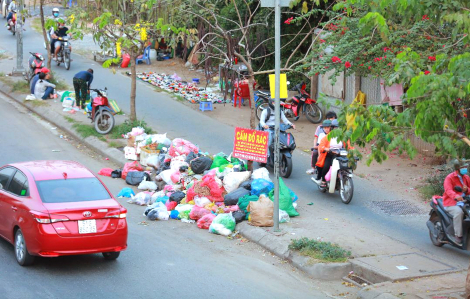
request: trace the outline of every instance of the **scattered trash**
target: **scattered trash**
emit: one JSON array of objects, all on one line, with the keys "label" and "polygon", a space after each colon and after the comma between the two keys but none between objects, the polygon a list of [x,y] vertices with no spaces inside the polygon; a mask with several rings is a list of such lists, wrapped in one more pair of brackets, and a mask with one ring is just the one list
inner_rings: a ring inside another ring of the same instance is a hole
[{"label": "scattered trash", "polygon": [[400,266],[396,266],[397,269],[402,271],[403,270],[408,270],[408,267],[402,265]]},{"label": "scattered trash", "polygon": [[52,150],[52,152],[60,152],[60,150]]},{"label": "scattered trash", "polygon": [[311,202],[306,205],[315,205],[313,204],[315,203]]}]

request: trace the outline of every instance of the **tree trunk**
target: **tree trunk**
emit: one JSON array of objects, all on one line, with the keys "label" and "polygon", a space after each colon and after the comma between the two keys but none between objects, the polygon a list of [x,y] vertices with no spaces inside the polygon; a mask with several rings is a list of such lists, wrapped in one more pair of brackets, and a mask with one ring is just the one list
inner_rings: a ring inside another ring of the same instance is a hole
[{"label": "tree trunk", "polygon": [[466,292],[465,298],[467,299],[470,299],[470,264],[468,270],[467,275],[465,288]]},{"label": "tree trunk", "polygon": [[[256,125],[255,120],[256,114],[256,110],[254,98],[254,90],[253,85],[255,81],[254,76],[252,72],[249,72],[248,83],[250,98],[249,100],[251,104],[250,115],[250,127],[251,129],[255,129]],[[248,161],[247,165],[248,169],[248,171],[252,171],[253,169],[253,161]]]},{"label": "tree trunk", "polygon": [[44,9],[43,11],[44,0],[40,0],[40,14],[42,29],[43,36],[46,47],[47,53],[47,58],[48,56],[47,63],[47,67],[50,71],[51,69],[51,58],[52,60],[51,54],[51,50],[50,43],[47,38],[46,28],[45,28]]},{"label": "tree trunk", "polygon": [[136,113],[136,107],[135,103],[136,97],[136,56],[135,54],[131,54],[131,62],[130,60],[131,68],[131,83],[130,104],[130,120],[133,121],[137,120]]},{"label": "tree trunk", "polygon": [[318,85],[318,76],[320,75],[313,75],[311,78],[311,89],[310,94],[311,98],[316,100],[317,99]]}]

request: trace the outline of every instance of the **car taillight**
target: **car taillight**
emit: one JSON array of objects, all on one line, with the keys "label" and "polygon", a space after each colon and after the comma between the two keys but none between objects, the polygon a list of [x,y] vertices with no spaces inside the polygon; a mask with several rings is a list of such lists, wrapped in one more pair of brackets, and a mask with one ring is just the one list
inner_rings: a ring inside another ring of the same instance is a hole
[{"label": "car taillight", "polygon": [[71,220],[67,217],[62,215],[57,215],[44,213],[35,211],[31,211],[31,214],[35,220],[39,223],[44,224],[48,224],[52,223],[68,221]]},{"label": "car taillight", "polygon": [[121,208],[119,216],[119,218],[124,219],[122,218],[126,218],[127,214],[127,209],[123,208]]}]

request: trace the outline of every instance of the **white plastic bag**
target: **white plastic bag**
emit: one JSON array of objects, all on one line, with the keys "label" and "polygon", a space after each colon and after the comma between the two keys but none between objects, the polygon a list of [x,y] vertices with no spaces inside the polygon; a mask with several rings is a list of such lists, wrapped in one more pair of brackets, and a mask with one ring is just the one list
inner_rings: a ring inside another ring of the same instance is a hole
[{"label": "white plastic bag", "polygon": [[174,171],[172,172],[179,171],[179,170],[181,166],[188,166],[189,168],[189,165],[186,161],[185,163],[186,157],[186,155],[182,155],[172,158],[170,165],[170,168]]},{"label": "white plastic bag", "polygon": [[75,104],[75,99],[74,99],[70,97],[66,97],[63,101],[62,103],[62,107],[65,108],[72,108]]},{"label": "white plastic bag", "polygon": [[168,220],[169,218],[169,212],[168,212],[166,207],[163,203],[159,202],[156,202],[156,203],[148,207],[147,208],[144,213],[144,217],[145,215],[147,216],[149,220]]},{"label": "white plastic bag", "polygon": [[145,180],[140,183],[138,187],[139,190],[149,190],[153,191],[157,189],[158,188],[156,184],[157,183],[155,183],[151,181],[147,181]]},{"label": "white plastic bag", "polygon": [[146,162],[147,166],[157,168],[159,167],[159,156],[157,155],[151,155],[151,156],[147,158]]},{"label": "white plastic bag", "polygon": [[134,127],[130,133],[130,135],[134,136],[138,136],[139,135],[144,134],[145,131],[144,128],[140,127]]},{"label": "white plastic bag", "polygon": [[211,203],[211,201],[206,197],[202,197],[196,196],[194,199],[196,205],[200,207],[203,207]]},{"label": "white plastic bag", "polygon": [[246,171],[242,172],[232,172],[226,175],[223,180],[223,184],[225,189],[227,193],[229,193],[235,190],[239,187],[241,183],[249,179],[251,174],[250,172]]},{"label": "white plastic bag", "polygon": [[279,223],[285,223],[290,222],[290,218],[287,212],[283,210],[279,210]]},{"label": "white plastic bag", "polygon": [[171,169],[167,169],[169,170],[162,171],[159,175],[166,184],[173,185],[173,183],[171,179],[171,176],[174,172],[175,171]]},{"label": "white plastic bag", "polygon": [[144,192],[140,192],[131,198],[131,200],[133,200],[135,204],[143,206],[148,204],[150,202],[151,198],[150,194]]},{"label": "white plastic bag", "polygon": [[183,211],[188,211],[188,210],[190,211],[193,207],[193,205],[189,204],[180,204],[176,206],[175,209],[176,210],[180,213],[185,212]]},{"label": "white plastic bag", "polygon": [[261,178],[266,180],[270,182],[272,182],[269,176],[269,171],[265,168],[264,167],[254,170],[251,176],[252,180]]}]

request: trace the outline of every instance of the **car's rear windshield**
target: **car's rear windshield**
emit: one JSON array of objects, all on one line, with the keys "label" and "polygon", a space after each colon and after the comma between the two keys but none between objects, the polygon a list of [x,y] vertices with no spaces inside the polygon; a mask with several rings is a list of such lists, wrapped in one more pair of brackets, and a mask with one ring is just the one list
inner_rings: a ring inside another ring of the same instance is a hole
[{"label": "car's rear windshield", "polygon": [[97,178],[81,178],[79,179],[66,179],[52,180],[36,181],[41,199],[45,203],[53,203],[76,202],[102,200],[111,198],[110,195],[102,184]]}]

